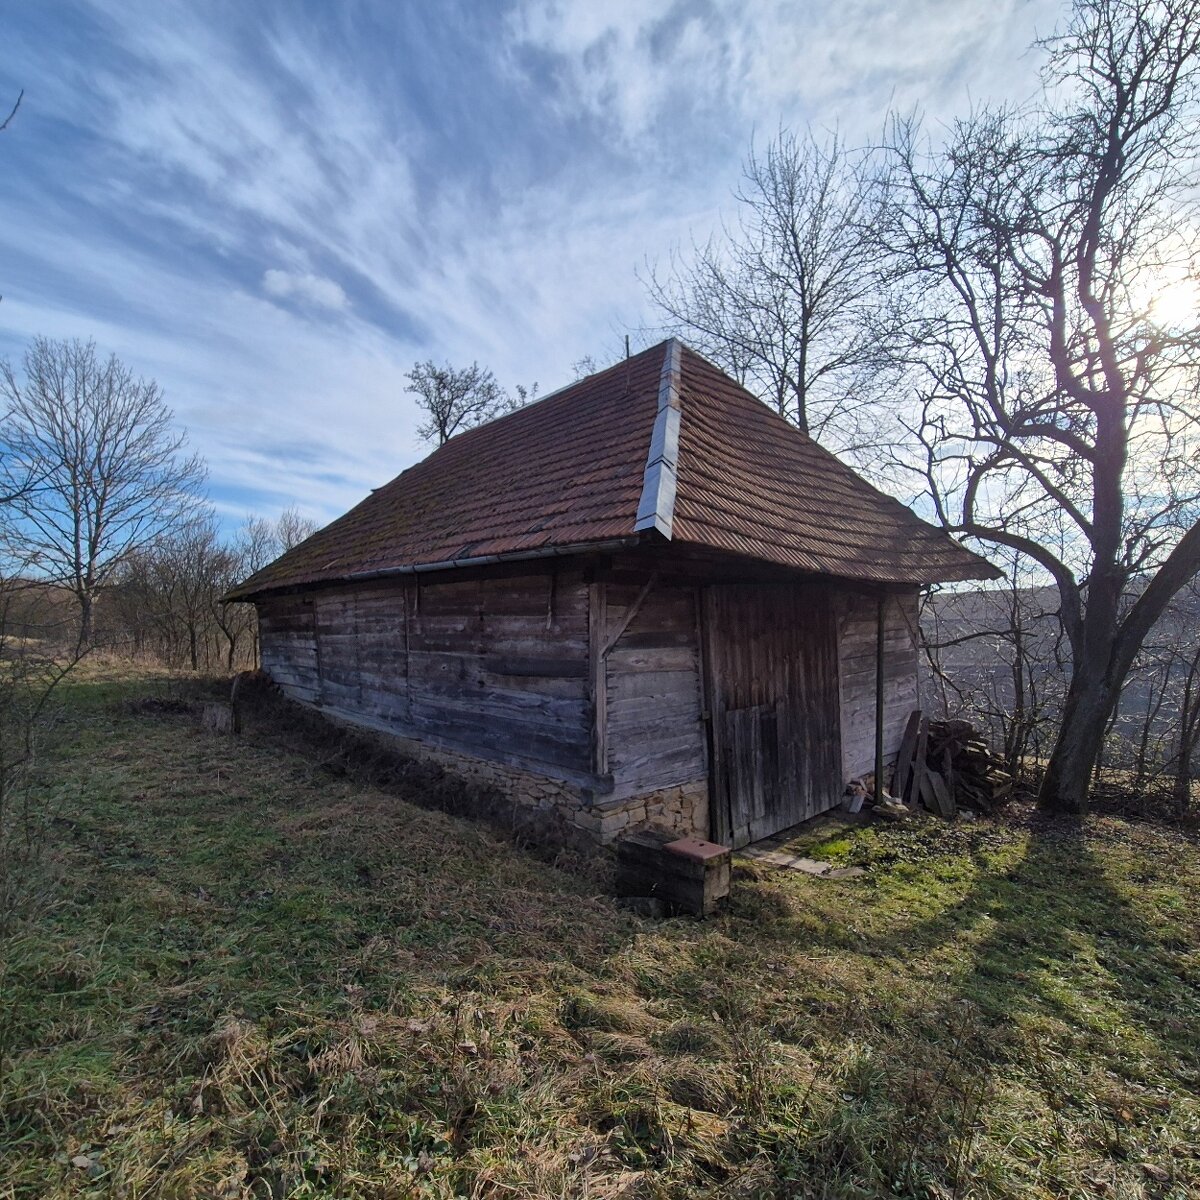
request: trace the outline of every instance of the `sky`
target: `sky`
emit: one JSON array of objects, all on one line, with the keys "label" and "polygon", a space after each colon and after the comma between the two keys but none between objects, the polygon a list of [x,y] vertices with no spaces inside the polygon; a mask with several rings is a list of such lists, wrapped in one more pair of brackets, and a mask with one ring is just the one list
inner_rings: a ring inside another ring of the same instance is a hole
[{"label": "sky", "polygon": [[728,220],[746,151],[782,127],[838,129],[853,143],[877,138],[888,109],[921,109],[933,127],[983,100],[1024,99],[1037,83],[1033,38],[1051,33],[1064,11],[1050,0],[656,0],[591,2],[410,0],[189,0],[0,0],[0,108],[25,95],[0,148],[0,354],[17,362],[32,336],[89,338],[162,386],[169,404],[210,466],[210,496],[226,529],[253,512],[273,517],[290,504],[322,524],[425,455],[404,374],[423,359],[489,366],[506,388],[537,383],[543,394],[571,381],[579,359],[612,360],[628,331],[639,345],[658,339],[642,281],[649,267]]}]

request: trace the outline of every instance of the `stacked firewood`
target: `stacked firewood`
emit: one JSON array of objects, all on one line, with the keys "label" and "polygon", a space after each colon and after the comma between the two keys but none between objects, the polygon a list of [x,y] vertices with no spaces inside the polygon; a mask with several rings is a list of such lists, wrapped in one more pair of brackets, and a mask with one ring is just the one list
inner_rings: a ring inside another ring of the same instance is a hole
[{"label": "stacked firewood", "polygon": [[1003,763],[969,722],[958,720],[931,720],[916,710],[910,717],[897,759],[891,793],[906,803],[921,805],[945,817],[952,817],[960,806],[987,813],[1011,795],[1013,782]]}]

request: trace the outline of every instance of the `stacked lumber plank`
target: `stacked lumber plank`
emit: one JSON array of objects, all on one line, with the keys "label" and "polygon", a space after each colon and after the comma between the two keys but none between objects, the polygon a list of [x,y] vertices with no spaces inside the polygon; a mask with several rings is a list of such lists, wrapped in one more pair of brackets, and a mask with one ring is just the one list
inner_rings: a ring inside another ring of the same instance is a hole
[{"label": "stacked lumber plank", "polygon": [[953,817],[960,806],[988,813],[1011,795],[1013,782],[1002,761],[992,751],[980,733],[968,722],[960,720],[932,720],[915,710],[910,717],[897,759],[891,792],[906,804],[920,804],[943,817]]}]

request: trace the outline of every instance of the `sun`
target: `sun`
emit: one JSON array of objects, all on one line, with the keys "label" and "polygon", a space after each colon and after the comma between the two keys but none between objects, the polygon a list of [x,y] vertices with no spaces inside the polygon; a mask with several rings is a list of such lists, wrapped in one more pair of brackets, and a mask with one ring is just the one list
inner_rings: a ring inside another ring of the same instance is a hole
[{"label": "sun", "polygon": [[1200,321],[1200,279],[1179,279],[1158,287],[1150,303],[1148,315],[1152,322],[1163,329],[1176,330],[1195,327]]}]

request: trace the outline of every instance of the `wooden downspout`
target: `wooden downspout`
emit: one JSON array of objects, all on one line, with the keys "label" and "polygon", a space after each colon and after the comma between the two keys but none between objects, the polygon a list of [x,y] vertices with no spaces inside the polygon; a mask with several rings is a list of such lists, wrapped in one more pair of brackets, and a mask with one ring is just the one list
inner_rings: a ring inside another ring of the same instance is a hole
[{"label": "wooden downspout", "polygon": [[874,804],[880,804],[884,795],[884,674],[885,618],[886,592],[880,590],[877,600],[876,660],[875,713]]}]

